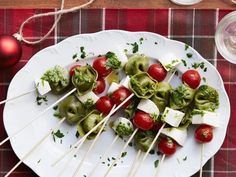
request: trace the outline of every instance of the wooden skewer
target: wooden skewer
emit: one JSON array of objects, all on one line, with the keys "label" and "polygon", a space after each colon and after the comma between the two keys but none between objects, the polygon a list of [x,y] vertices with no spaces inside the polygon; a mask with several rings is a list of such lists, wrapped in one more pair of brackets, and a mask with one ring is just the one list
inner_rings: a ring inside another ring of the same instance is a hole
[{"label": "wooden skewer", "polygon": [[58,129],[63,122],[64,122],[66,118],[64,118],[60,120],[55,127],[56,128],[50,129],[50,130],[44,137],[31,148],[29,152],[25,154],[19,162],[3,177],[8,177],[22,162],[34,152],[41,143],[43,143],[44,140],[50,136],[53,131]]},{"label": "wooden skewer", "polygon": [[54,103],[50,105],[50,106],[45,109],[40,113],[33,119],[23,127],[22,128],[11,135],[7,137],[7,138],[0,142],[0,146],[4,144],[6,142],[12,138],[16,136],[22,131],[30,125],[39,118],[45,113],[56,105],[63,100],[68,96],[77,90],[76,89],[75,87],[74,89],[69,92],[62,97]]},{"label": "wooden skewer", "polygon": [[128,177],[134,177],[139,169],[140,169],[141,166],[147,157],[149,153],[153,147],[157,140],[160,134],[164,127],[165,127],[166,123],[165,122],[159,130],[154,139],[149,147],[147,151],[143,157],[141,162],[136,166],[138,167],[134,169],[134,173],[130,176]]},{"label": "wooden skewer", "polygon": [[[90,152],[100,136],[105,126],[109,119],[107,119],[103,124],[101,128],[95,138],[90,146],[83,157],[81,161],[80,161],[78,166],[72,177],[76,177],[84,161]],[[117,105],[114,105],[111,111],[113,111],[116,106]]]},{"label": "wooden skewer", "polygon": [[128,97],[120,104],[112,111],[110,111],[110,113],[92,129],[79,140],[74,144],[73,144],[71,149],[69,149],[56,160],[52,165],[53,166],[54,166],[60,161],[68,154],[79,145],[77,144],[80,144],[82,140],[83,142],[88,136],[108,119],[109,119],[112,114],[113,114],[119,109],[129,100],[135,95],[133,94],[132,94]]},{"label": "wooden skewer", "polygon": [[0,102],[0,106],[1,105],[7,102],[12,101],[16,99],[26,95],[35,91],[36,91],[36,89],[32,89],[32,90],[26,92],[14,97],[7,99],[4,100]]},{"label": "wooden skewer", "polygon": [[137,163],[136,162],[138,161],[139,157],[141,154],[141,150],[138,150],[138,153],[137,153],[135,158],[129,171],[128,175],[129,176],[127,177],[132,176],[133,169],[135,169]]},{"label": "wooden skewer", "polygon": [[115,165],[117,161],[120,160],[121,156],[122,158],[122,154],[127,147],[130,142],[133,138],[136,133],[137,133],[138,129],[139,128],[136,128],[133,133],[130,137],[126,143],[123,147],[119,154],[113,162],[109,167],[104,176],[105,177],[107,177],[109,173],[112,169],[114,165],[114,163]]},{"label": "wooden skewer", "polygon": [[204,147],[204,143],[202,143],[201,148],[201,152],[200,157],[201,155],[200,160],[200,172],[199,177],[202,177],[203,171],[203,157]]},{"label": "wooden skewer", "polygon": [[69,92],[62,97],[58,100],[49,106],[41,112],[33,119],[23,127],[11,135],[7,137],[7,138],[0,142],[0,146],[2,145],[9,140],[16,136],[26,128],[31,125],[31,124],[42,116],[42,115],[55,106],[60,102],[70,95],[71,94],[76,91],[76,88],[75,88]]},{"label": "wooden skewer", "polygon": [[155,171],[155,177],[159,176],[158,175],[158,174],[160,167],[162,164],[166,156],[167,155],[163,154],[161,160],[159,162],[157,167]]},{"label": "wooden skewer", "polygon": [[107,154],[118,139],[119,137],[119,135],[116,135],[112,142],[104,152],[100,158],[99,161],[93,169],[91,173],[90,172],[89,176],[92,176],[100,164],[101,161],[103,161]]}]

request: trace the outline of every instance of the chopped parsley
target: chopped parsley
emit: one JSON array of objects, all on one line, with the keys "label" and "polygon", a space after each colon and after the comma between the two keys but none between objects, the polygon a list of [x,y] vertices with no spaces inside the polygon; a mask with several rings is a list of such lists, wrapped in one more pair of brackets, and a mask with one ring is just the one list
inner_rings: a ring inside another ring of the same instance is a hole
[{"label": "chopped parsley", "polygon": [[144,39],[142,36],[139,40],[139,41],[141,45]]},{"label": "chopped parsley", "polygon": [[44,101],[46,105],[47,104],[47,100],[48,102],[46,94],[45,96],[43,96],[37,95],[36,99],[37,105],[41,105]]},{"label": "chopped parsley", "polygon": [[133,146],[133,143],[131,142],[127,144],[131,147]]},{"label": "chopped parsley", "polygon": [[154,122],[158,121],[158,115],[156,113],[152,113],[151,115],[151,119],[152,118]]},{"label": "chopped parsley", "polygon": [[192,58],[193,54],[191,53],[187,53],[186,55],[188,58]]},{"label": "chopped parsley", "polygon": [[54,142],[56,141],[56,137],[60,139],[64,137],[64,134],[59,130],[56,131],[58,132],[52,132],[52,134]]},{"label": "chopped parsley", "polygon": [[206,78],[204,77],[202,77],[202,79],[205,83],[206,82]]},{"label": "chopped parsley", "polygon": [[186,161],[187,160],[187,156],[186,155],[183,159],[183,161]]},{"label": "chopped parsley", "polygon": [[41,159],[40,159],[37,161],[38,165],[41,161]]},{"label": "chopped parsley", "polygon": [[133,53],[137,53],[139,49],[139,46],[137,42],[133,42],[135,43],[127,43],[127,45],[131,45],[132,47],[132,51]]},{"label": "chopped parsley", "polygon": [[80,56],[83,60],[86,56],[86,54],[85,49],[82,45],[80,48],[81,55]]},{"label": "chopped parsley", "polygon": [[159,163],[159,160],[155,160],[157,161],[154,161],[154,167],[157,168]]},{"label": "chopped parsley", "polygon": [[187,66],[187,65],[186,61],[182,59],[183,60],[181,60],[185,67]]},{"label": "chopped parsley", "polygon": [[73,60],[77,58],[78,56],[77,52],[76,55],[75,53],[72,57]]},{"label": "chopped parsley", "polygon": [[105,56],[107,59],[106,63],[106,67],[113,69],[119,69],[121,66],[121,62],[118,58],[115,53],[108,51],[110,52],[107,52]]},{"label": "chopped parsley", "polygon": [[122,158],[126,156],[127,154],[127,152],[123,152],[121,155]]},{"label": "chopped parsley", "polygon": [[200,67],[202,70],[204,67],[204,62],[196,63],[196,62],[192,64],[192,66],[195,70],[196,69]]},{"label": "chopped parsley", "polygon": [[187,44],[185,44],[185,49],[186,51],[189,47],[189,45]]},{"label": "chopped parsley", "polygon": [[154,42],[155,45],[159,44],[157,43],[159,42]]},{"label": "chopped parsley", "polygon": [[152,155],[155,154],[155,150],[152,149],[152,150],[148,153]]}]

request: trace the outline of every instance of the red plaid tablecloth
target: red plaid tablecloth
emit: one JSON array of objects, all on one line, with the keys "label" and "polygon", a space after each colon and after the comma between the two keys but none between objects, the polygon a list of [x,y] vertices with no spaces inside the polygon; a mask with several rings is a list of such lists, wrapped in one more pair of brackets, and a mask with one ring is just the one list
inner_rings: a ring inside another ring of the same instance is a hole
[{"label": "red plaid tablecloth", "polygon": [[[48,39],[38,45],[32,46],[23,44],[23,55],[19,63],[10,69],[0,70],[0,100],[5,100],[8,86],[12,78],[18,70],[24,66],[34,53],[46,47],[59,42],[69,36],[81,33],[89,33],[107,29],[119,29],[131,31],[148,31],[160,34],[176,40],[182,41],[193,47],[205,58],[217,67],[224,81],[225,87],[230,99],[231,105],[231,117],[225,140],[223,145],[216,155],[204,166],[204,172],[203,177],[236,177],[236,65],[231,64],[220,56],[215,47],[214,38],[215,29],[217,24],[223,16],[230,12],[230,10],[213,9],[209,10],[186,9],[182,10],[174,9],[144,9],[140,10],[134,9],[85,9],[77,12],[68,14],[63,16],[58,26]],[[30,9],[0,9],[0,34],[12,34],[18,31],[19,26],[25,19],[33,14],[54,10]],[[27,25],[24,32],[28,39],[37,39],[48,31],[55,19],[54,17],[48,17],[34,21]],[[3,177],[18,161],[9,143],[0,147],[0,176]],[[37,175],[24,165],[22,165],[10,175],[13,177],[33,177]],[[7,137],[6,133],[3,126],[2,114],[4,106],[0,105],[0,141]]]}]

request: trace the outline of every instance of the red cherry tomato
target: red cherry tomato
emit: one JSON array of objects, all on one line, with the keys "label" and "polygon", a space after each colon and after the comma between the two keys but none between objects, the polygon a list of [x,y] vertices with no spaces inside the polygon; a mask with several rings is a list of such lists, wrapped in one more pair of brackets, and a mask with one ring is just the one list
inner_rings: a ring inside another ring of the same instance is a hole
[{"label": "red cherry tomato", "polygon": [[100,97],[98,101],[96,103],[96,109],[105,114],[108,114],[111,110],[114,104],[113,103],[111,99],[109,99],[111,98],[107,96],[104,96]]},{"label": "red cherry tomato", "polygon": [[102,77],[104,77],[110,74],[112,70],[111,68],[106,67],[106,60],[107,60],[105,56],[101,56],[103,57],[98,57],[98,58],[94,60],[93,64],[93,68],[97,71],[99,76]]},{"label": "red cherry tomato", "polygon": [[165,137],[161,139],[158,145],[158,148],[160,152],[166,155],[171,155],[175,153],[176,151],[176,149],[177,145],[175,141],[167,137]]},{"label": "red cherry tomato", "polygon": [[195,138],[198,142],[202,143],[206,143],[211,141],[213,137],[213,128],[211,126],[207,125],[200,125],[195,131]]},{"label": "red cherry tomato", "polygon": [[74,74],[74,70],[77,69],[78,69],[82,66],[78,64],[76,65],[75,65],[71,67],[69,72],[70,76],[73,76]]},{"label": "red cherry tomato", "polygon": [[159,63],[157,64],[152,64],[148,69],[148,74],[153,78],[158,81],[159,81],[159,82],[164,80],[167,74],[167,72],[164,67],[160,64]]},{"label": "red cherry tomato", "polygon": [[100,94],[105,90],[106,86],[105,80],[102,78],[98,78],[96,82],[96,86],[93,90],[94,93],[98,95],[99,94]]},{"label": "red cherry tomato", "polygon": [[[126,98],[130,96],[131,94],[130,90],[125,87],[121,87],[119,88],[112,93],[111,98],[114,104],[118,105],[123,102]],[[125,108],[130,104],[130,100],[126,102],[122,107]]]},{"label": "red cherry tomato", "polygon": [[133,124],[134,122],[135,126],[143,130],[149,130],[153,127],[154,123],[154,122],[150,115],[147,113],[140,111],[136,113],[133,119]]},{"label": "red cherry tomato", "polygon": [[198,87],[200,85],[201,77],[199,73],[195,70],[189,70],[185,72],[182,76],[182,82],[187,84],[190,87],[194,89]]}]

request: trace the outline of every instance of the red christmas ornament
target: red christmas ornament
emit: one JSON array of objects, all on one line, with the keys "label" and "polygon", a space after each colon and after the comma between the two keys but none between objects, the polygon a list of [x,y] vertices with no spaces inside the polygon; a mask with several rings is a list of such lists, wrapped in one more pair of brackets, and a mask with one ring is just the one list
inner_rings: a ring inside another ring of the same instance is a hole
[{"label": "red christmas ornament", "polygon": [[18,62],[21,57],[22,53],[22,47],[20,43],[15,37],[8,35],[0,35],[0,68],[6,68],[12,66]]}]

